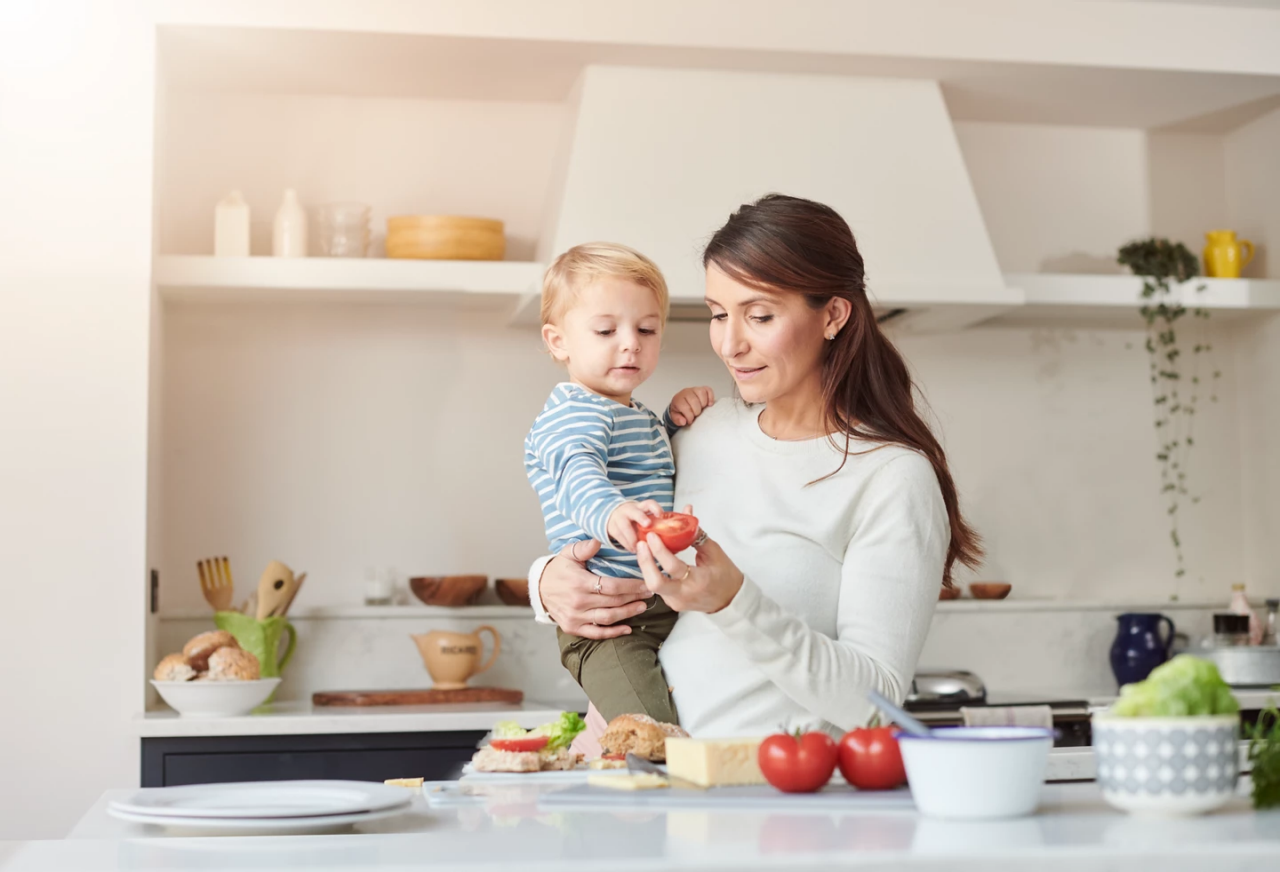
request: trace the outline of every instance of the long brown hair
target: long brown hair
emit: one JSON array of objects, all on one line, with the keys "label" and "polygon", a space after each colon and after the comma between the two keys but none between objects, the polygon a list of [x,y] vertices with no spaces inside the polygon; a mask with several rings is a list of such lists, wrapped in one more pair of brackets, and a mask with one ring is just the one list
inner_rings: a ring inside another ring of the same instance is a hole
[{"label": "long brown hair", "polygon": [[815,311],[821,309],[837,296],[852,305],[851,318],[828,345],[821,375],[824,424],[838,450],[843,435],[843,458],[835,473],[846,464],[852,438],[887,444],[898,444],[915,450],[928,458],[935,470],[949,518],[951,534],[942,584],[950,588],[954,561],[976,569],[983,556],[980,538],[961,515],[957,492],[943,449],[915,407],[915,389],[904,359],[880,329],[866,294],[864,262],[849,226],[834,209],[813,201],[771,193],[756,202],[741,206],[711,239],[703,255],[704,266],[712,264],[741,283],[762,290],[801,294]]}]

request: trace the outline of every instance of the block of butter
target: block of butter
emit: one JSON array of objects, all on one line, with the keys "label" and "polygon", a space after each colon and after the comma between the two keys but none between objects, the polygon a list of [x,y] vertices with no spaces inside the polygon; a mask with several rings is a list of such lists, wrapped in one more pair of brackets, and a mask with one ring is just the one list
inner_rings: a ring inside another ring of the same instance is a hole
[{"label": "block of butter", "polygon": [[764,785],[766,781],[756,761],[762,738],[710,739],[678,738],[670,737],[665,742],[667,768],[669,776],[703,787],[747,785]]},{"label": "block of butter", "polygon": [[395,786],[415,788],[419,788],[423,785],[424,777],[418,777],[416,778],[398,778],[386,779],[383,783],[391,786]]}]

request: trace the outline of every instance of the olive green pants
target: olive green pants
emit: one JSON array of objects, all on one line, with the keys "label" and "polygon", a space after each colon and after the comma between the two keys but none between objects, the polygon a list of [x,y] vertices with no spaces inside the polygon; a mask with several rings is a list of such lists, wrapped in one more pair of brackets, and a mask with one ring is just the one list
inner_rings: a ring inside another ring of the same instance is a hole
[{"label": "olive green pants", "polygon": [[661,722],[676,724],[678,719],[667,682],[658,659],[658,650],[671,631],[679,614],[669,608],[659,597],[655,597],[649,610],[643,614],[623,622],[631,627],[631,633],[610,639],[594,640],[572,635],[557,629],[562,663],[584,690],[601,715],[608,721],[622,714],[643,713]]}]

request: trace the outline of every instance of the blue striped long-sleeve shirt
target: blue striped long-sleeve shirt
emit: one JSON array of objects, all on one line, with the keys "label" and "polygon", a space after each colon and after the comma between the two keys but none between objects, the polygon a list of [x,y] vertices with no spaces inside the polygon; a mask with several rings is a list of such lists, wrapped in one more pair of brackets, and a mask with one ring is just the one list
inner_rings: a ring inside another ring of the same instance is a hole
[{"label": "blue striped long-sleeve shirt", "polygon": [[647,408],[636,400],[629,408],[578,385],[565,382],[556,386],[525,439],[525,471],[539,498],[551,551],[557,552],[569,543],[594,538],[603,546],[587,568],[610,577],[642,577],[634,554],[612,546],[606,529],[609,516],[624,501],[656,500],[666,511],[672,511],[674,464],[666,426]]}]

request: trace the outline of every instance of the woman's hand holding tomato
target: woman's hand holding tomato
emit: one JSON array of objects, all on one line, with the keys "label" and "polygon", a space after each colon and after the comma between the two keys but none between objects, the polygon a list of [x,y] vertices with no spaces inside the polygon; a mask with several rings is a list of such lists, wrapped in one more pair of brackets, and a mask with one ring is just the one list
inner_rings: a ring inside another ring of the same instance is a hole
[{"label": "woman's hand holding tomato", "polygon": [[[705,538],[696,546],[696,559],[693,565],[683,562],[656,532],[650,530],[637,545],[637,560],[648,590],[661,596],[667,605],[677,612],[693,611],[707,613],[717,612],[730,603],[742,587],[743,574],[713,539]],[[687,505],[681,515],[692,515],[692,507]],[[697,538],[696,526],[692,535]]]},{"label": "woman's hand holding tomato", "polygon": [[906,774],[896,735],[898,731],[896,727],[885,726],[856,729],[845,734],[839,743],[838,762],[841,773],[849,784],[861,790],[885,790],[895,788],[906,782]]},{"label": "woman's hand holding tomato", "polygon": [[670,552],[677,553],[686,549],[693,544],[699,529],[698,519],[691,514],[672,512],[665,512],[646,519],[647,523],[637,526],[638,532],[642,535],[655,533]]},{"label": "woman's hand holding tomato", "polygon": [[763,775],[772,786],[784,792],[815,792],[830,780],[837,763],[838,749],[833,739],[824,732],[815,731],[802,734],[798,731],[794,734],[774,734],[763,740],[758,751],[758,762]]}]

